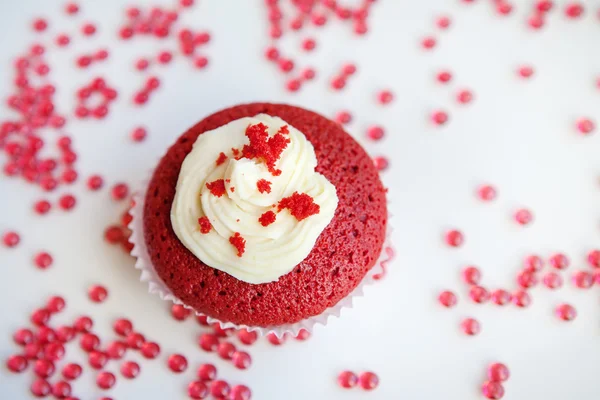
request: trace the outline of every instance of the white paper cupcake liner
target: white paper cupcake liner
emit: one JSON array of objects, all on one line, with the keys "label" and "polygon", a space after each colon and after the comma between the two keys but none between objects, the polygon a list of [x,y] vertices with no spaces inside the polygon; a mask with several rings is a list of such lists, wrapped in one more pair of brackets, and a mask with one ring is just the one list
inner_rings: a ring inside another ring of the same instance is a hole
[{"label": "white paper cupcake liner", "polygon": [[182,305],[199,315],[206,316],[208,323],[218,323],[224,328],[246,329],[250,331],[254,331],[263,336],[273,333],[280,338],[287,333],[296,336],[303,328],[311,333],[315,325],[326,325],[331,317],[339,317],[342,309],[347,308],[352,308],[354,298],[362,296],[365,285],[371,284],[385,276],[387,263],[394,257],[394,251],[390,242],[390,235],[392,230],[389,225],[389,221],[383,248],[378,260],[355,289],[335,305],[327,309],[322,313],[292,324],[267,327],[240,325],[229,322],[224,322],[198,312],[184,303],[172,293],[155,271],[147,249],[144,237],[143,220],[143,214],[146,192],[150,179],[148,178],[141,185],[142,189],[133,194],[134,205],[130,212],[133,218],[128,226],[132,233],[129,241],[134,245],[130,254],[136,258],[135,267],[141,271],[140,280],[147,283],[150,293],[157,294],[161,299]]}]

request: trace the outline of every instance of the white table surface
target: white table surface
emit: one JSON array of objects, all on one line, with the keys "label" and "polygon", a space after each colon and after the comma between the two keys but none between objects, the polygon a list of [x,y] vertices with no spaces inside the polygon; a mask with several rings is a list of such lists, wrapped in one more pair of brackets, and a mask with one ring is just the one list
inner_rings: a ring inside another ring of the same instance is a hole
[{"label": "white table surface", "polygon": [[[295,95],[284,91],[284,77],[261,57],[267,40],[265,11],[260,0],[206,0],[182,16],[187,26],[209,29],[214,39],[207,48],[211,67],[199,72],[181,58],[156,71],[163,85],[144,109],[131,106],[130,95],[145,79],[131,67],[135,59],[176,46],[173,38],[160,45],[153,39],[122,42],[114,37],[127,2],[121,0],[81,1],[82,11],[77,19],[63,16],[59,2],[38,0],[0,1],[1,38],[0,94],[8,95],[13,58],[36,38],[29,25],[36,15],[50,18],[52,39],[59,30],[74,33],[86,19],[98,23],[100,33],[92,39],[77,38],[67,50],[52,50],[49,55],[59,110],[73,111],[73,91],[99,74],[118,89],[120,96],[104,122],[70,120],[68,128],[80,157],[78,168],[81,177],[100,172],[107,184],[100,194],[87,191],[82,178],[73,190],[79,201],[75,210],[67,214],[56,209],[43,218],[32,213],[33,201],[46,195],[19,180],[0,179],[0,233],[12,228],[22,233],[22,243],[13,251],[0,247],[0,304],[0,357],[3,361],[18,349],[10,337],[15,329],[28,324],[28,314],[54,293],[66,296],[68,310],[56,320],[68,321],[83,312],[92,316],[102,338],[111,338],[110,325],[117,316],[128,316],[147,337],[162,344],[161,359],[143,363],[140,378],[126,382],[117,371],[118,362],[109,367],[119,379],[110,394],[115,399],[182,399],[199,363],[213,362],[228,382],[249,384],[256,399],[481,399],[480,388],[489,361],[504,361],[513,374],[506,386],[506,399],[593,400],[600,398],[599,289],[576,291],[569,282],[560,292],[534,288],[532,306],[527,310],[470,304],[459,278],[460,267],[470,262],[481,266],[486,287],[511,287],[523,257],[533,251],[546,256],[564,250],[573,260],[572,268],[584,268],[586,250],[599,246],[600,188],[600,136],[581,137],[572,126],[578,116],[588,116],[600,123],[600,92],[593,83],[600,74],[600,26],[593,0],[585,2],[588,11],[578,22],[565,19],[561,7],[552,11],[542,32],[531,32],[524,23],[531,1],[519,1],[509,18],[495,15],[491,2],[480,0],[469,6],[457,0],[417,1],[379,0],[372,10],[370,33],[363,39],[350,35],[351,27],[332,22],[314,34],[319,45],[313,54],[300,54],[299,44],[305,33],[284,40],[285,52],[317,68],[318,78]],[[104,227],[117,221],[126,204],[110,201],[108,186],[120,179],[134,185],[142,179],[170,143],[186,128],[213,111],[233,104],[263,100],[299,104],[329,116],[348,108],[355,117],[349,129],[373,155],[388,155],[392,167],[382,175],[389,191],[397,257],[384,280],[367,289],[366,296],[326,327],[317,327],[309,342],[292,342],[277,348],[264,341],[250,348],[253,366],[244,372],[197,348],[195,337],[202,330],[191,320],[179,324],[169,317],[167,304],[147,293],[129,257],[102,241]],[[343,369],[376,371],[382,382],[371,394],[358,389],[346,391],[337,386],[335,376]],[[15,375],[0,367],[0,399],[28,399],[31,373]],[[109,62],[84,70],[73,68],[75,56],[105,45],[111,50]],[[331,92],[327,82],[346,61],[357,62],[358,72],[341,93]],[[74,385],[74,393],[84,399],[100,398],[90,367]],[[191,367],[182,375],[171,374],[164,362],[171,351],[187,354]],[[458,250],[445,247],[441,235],[449,227],[459,227],[466,235],[466,244]],[[91,283],[104,283],[110,290],[109,299],[102,305],[90,304],[85,292]],[[566,300],[577,307],[579,318],[567,324],[552,316],[555,305]],[[483,205],[473,194],[482,181],[494,184],[500,194],[495,202]],[[437,293],[446,287],[457,291],[461,300],[455,309],[443,310],[436,302]],[[479,337],[465,337],[457,327],[464,316],[475,316],[483,325]],[[31,257],[39,249],[49,249],[56,263],[44,273],[32,266]],[[510,216],[520,206],[530,207],[536,218],[527,228],[517,226]],[[383,124],[389,134],[379,143],[364,141],[364,132],[371,123]],[[426,117],[436,107],[450,111],[450,122],[442,128],[432,126]],[[391,106],[381,108],[373,99],[379,88],[392,88],[397,98]],[[127,138],[132,128],[142,123],[149,128],[149,140],[136,145]],[[458,105],[453,96],[462,87],[473,89],[475,99],[470,105]],[[440,43],[434,51],[424,52],[418,44],[421,37],[434,32]],[[455,74],[450,86],[437,85],[433,75],[444,66]],[[516,77],[514,70],[526,62],[534,66],[536,75],[527,82]],[[434,26],[435,16],[444,13],[452,17],[452,28],[440,33]],[[68,359],[86,362],[76,344],[68,348]],[[169,2],[138,0],[138,4],[164,4]],[[10,116],[6,106],[0,107],[0,117]]]}]

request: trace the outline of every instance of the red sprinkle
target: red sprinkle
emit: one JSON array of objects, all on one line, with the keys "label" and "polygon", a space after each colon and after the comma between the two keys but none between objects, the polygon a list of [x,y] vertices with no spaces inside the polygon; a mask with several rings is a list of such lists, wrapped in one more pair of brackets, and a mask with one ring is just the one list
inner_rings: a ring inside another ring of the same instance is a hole
[{"label": "red sprinkle", "polygon": [[114,322],[113,326],[113,329],[118,335],[123,336],[127,336],[132,333],[133,329],[133,325],[132,324],[129,320],[125,319],[118,319]]},{"label": "red sprinkle", "polygon": [[224,154],[226,153],[221,152],[219,155],[219,156],[216,161],[216,166],[220,166],[221,165],[226,161],[228,157]]},{"label": "red sprinkle", "polygon": [[130,333],[126,338],[126,342],[129,347],[133,349],[141,349],[145,341],[145,338],[142,334],[138,333]]},{"label": "red sprinkle", "polygon": [[444,291],[442,292],[441,292],[438,298],[439,302],[444,306],[448,308],[450,308],[454,307],[457,303],[457,298],[455,294],[453,292],[449,291]]},{"label": "red sprinkle", "polygon": [[131,361],[127,361],[122,364],[120,369],[121,373],[124,377],[129,379],[133,379],[138,376],[140,371],[140,367],[138,363]]},{"label": "red sprinkle", "polygon": [[126,198],[129,193],[129,189],[127,185],[128,184],[122,183],[116,183],[111,190],[111,194],[114,200],[122,200]]},{"label": "red sprinkle", "polygon": [[151,342],[145,342],[140,349],[143,356],[148,359],[153,359],[157,357],[159,355],[160,351],[160,347],[157,343]]},{"label": "red sprinkle", "polygon": [[595,129],[595,123],[590,119],[586,118],[582,118],[578,120],[576,125],[579,132],[585,135],[592,133]]},{"label": "red sprinkle", "polygon": [[20,238],[19,234],[13,231],[8,231],[10,232],[6,232],[3,236],[3,242],[7,247],[11,248],[15,247],[19,244],[20,240]]},{"label": "red sprinkle", "polygon": [[211,382],[210,387],[210,391],[213,396],[218,399],[223,399],[227,398],[230,392],[230,387],[228,383],[222,380],[216,380]]},{"label": "red sprinkle", "polygon": [[241,236],[239,232],[235,232],[234,235],[229,238],[229,242],[237,249],[237,255],[238,257],[242,257],[242,256],[245,251],[246,240]]},{"label": "red sprinkle", "polygon": [[77,3],[71,2],[65,6],[65,12],[70,15],[73,15],[79,12],[79,7]]},{"label": "red sprinkle", "polygon": [[260,193],[271,193],[271,182],[264,179],[261,179],[257,181],[257,187]]},{"label": "red sprinkle", "polygon": [[594,278],[593,274],[587,271],[576,271],[572,277],[573,283],[577,288],[582,289],[588,289],[592,287],[594,283]]},{"label": "red sprinkle", "polygon": [[588,253],[587,257],[587,261],[590,266],[594,268],[600,268],[600,250],[592,250]]},{"label": "red sprinkle", "polygon": [[27,368],[28,364],[28,363],[27,359],[23,356],[19,355],[14,355],[10,357],[9,357],[6,363],[7,368],[11,371],[15,373],[19,373],[23,371]]},{"label": "red sprinkle", "polygon": [[272,211],[268,211],[264,213],[259,217],[259,223],[260,221],[261,225],[265,227],[268,226],[276,221],[276,214]]},{"label": "red sprinkle", "polygon": [[431,115],[431,120],[437,125],[444,125],[448,120],[448,115],[445,111],[439,110],[438,111],[434,111]]},{"label": "red sprinkle", "polygon": [[516,222],[524,226],[529,224],[533,221],[533,217],[532,212],[526,209],[520,209],[518,210],[517,210],[514,216]]},{"label": "red sprinkle", "polygon": [[84,333],[89,331],[93,326],[93,322],[91,318],[86,316],[83,316],[78,318],[75,322],[73,326],[77,332]]},{"label": "red sprinkle", "polygon": [[206,186],[213,195],[217,197],[221,197],[226,192],[225,187],[224,183],[225,183],[224,179],[218,179],[218,180],[208,183],[206,183]]},{"label": "red sprinkle", "polygon": [[92,285],[88,290],[88,296],[91,301],[98,303],[105,301],[108,295],[108,291],[107,290],[104,286],[98,285]]},{"label": "red sprinkle", "polygon": [[531,298],[527,292],[523,290],[519,290],[512,295],[513,303],[519,307],[524,308],[528,307],[529,306],[531,302]]},{"label": "red sprinkle", "polygon": [[82,33],[86,36],[90,36],[96,33],[96,29],[95,25],[91,23],[86,23],[88,24],[84,24],[82,28]]},{"label": "red sprinkle", "polygon": [[371,372],[363,372],[359,377],[359,382],[362,388],[366,390],[372,390],[376,388],[379,384],[379,379],[378,377],[375,373]]},{"label": "red sprinkle", "polygon": [[59,199],[59,206],[64,210],[69,210],[75,207],[76,203],[76,199],[73,195],[67,194],[62,196]]},{"label": "red sprinkle", "polygon": [[53,259],[51,255],[49,253],[45,252],[41,252],[37,254],[36,254],[34,258],[34,262],[37,267],[41,269],[45,269],[52,265]]},{"label": "red sprinkle", "polygon": [[230,396],[229,394],[231,400],[250,400],[252,395],[251,389],[244,385],[236,385],[231,388]]},{"label": "red sprinkle", "polygon": [[494,400],[498,400],[503,398],[505,392],[503,386],[498,382],[490,381],[486,381],[482,386],[482,394],[488,399]]},{"label": "red sprinkle", "polygon": [[568,304],[561,304],[556,308],[555,313],[557,317],[565,321],[570,321],[576,318],[577,314],[577,313],[576,309],[572,306]]},{"label": "red sprinkle", "polygon": [[48,25],[45,19],[41,18],[37,18],[39,19],[34,20],[33,25],[34,30],[38,32],[42,32],[46,30],[48,26]]},{"label": "red sprinkle", "polygon": [[570,265],[570,261],[568,257],[565,255],[561,253],[557,253],[557,254],[552,255],[549,260],[550,265],[557,269],[562,270],[566,269]]},{"label": "red sprinkle", "polygon": [[96,382],[97,386],[101,388],[106,390],[112,388],[116,382],[116,378],[114,374],[110,372],[103,371],[98,374],[96,378]]},{"label": "red sprinkle", "polygon": [[168,359],[168,366],[172,371],[176,373],[180,373],[186,370],[188,365],[187,359],[182,355],[180,354],[172,354]]},{"label": "red sprinkle", "polygon": [[488,301],[490,297],[489,292],[484,288],[480,286],[472,286],[469,292],[470,298],[476,303],[484,303]]},{"label": "red sprinkle", "polygon": [[505,290],[501,289],[498,289],[493,292],[492,291],[491,298],[492,300],[496,305],[503,306],[511,302],[512,298],[511,294]]},{"label": "red sprinkle", "polygon": [[429,50],[435,47],[436,45],[436,39],[433,37],[429,36],[422,39],[421,44],[423,48]]},{"label": "red sprinkle", "polygon": [[81,374],[82,372],[82,368],[79,364],[73,363],[69,363],[64,366],[62,370],[62,374],[65,379],[70,380],[74,380],[78,378]]},{"label": "red sprinkle", "polygon": [[145,128],[141,127],[137,127],[132,131],[131,135],[131,139],[136,142],[140,142],[144,140],[147,136],[147,132]]},{"label": "red sprinkle", "polygon": [[208,352],[211,352],[216,351],[217,348],[219,343],[219,339],[216,335],[208,333],[204,333],[199,336],[199,338],[198,342],[200,347],[204,350]]},{"label": "red sprinkle", "polygon": [[510,372],[507,366],[501,363],[495,363],[490,365],[488,369],[488,375],[489,379],[493,382],[503,382],[508,380],[510,376]]},{"label": "red sprinkle", "polygon": [[562,287],[563,283],[563,279],[558,273],[554,272],[549,272],[544,276],[542,280],[545,286],[549,288],[550,289],[556,289]]},{"label": "red sprinkle", "polygon": [[338,375],[337,379],[339,386],[343,387],[344,388],[351,388],[355,387],[358,383],[358,377],[354,372],[350,371],[343,371]]},{"label": "red sprinkle", "polygon": [[519,75],[524,78],[528,78],[532,76],[534,73],[534,71],[532,67],[530,66],[523,66],[518,69],[518,71]]},{"label": "red sprinkle", "polygon": [[319,214],[320,210],[320,206],[314,202],[313,198],[307,194],[303,193],[294,192],[291,196],[281,199],[278,204],[278,213],[284,209],[288,209],[291,215],[295,217],[298,221],[302,221],[304,219],[313,215]]},{"label": "red sprinkle", "polygon": [[464,241],[464,237],[462,233],[460,231],[456,230],[451,230],[446,233],[445,238],[447,244],[453,247],[461,247]]},{"label": "red sprinkle", "polygon": [[472,318],[468,318],[464,320],[463,320],[461,324],[461,327],[464,333],[471,336],[474,336],[480,333],[480,325],[478,321]]},{"label": "red sprinkle", "polygon": [[249,331],[245,329],[240,329],[237,334],[238,338],[242,343],[247,345],[251,345],[257,341],[258,337],[257,332],[253,331]]},{"label": "red sprinkle", "polygon": [[188,396],[192,399],[203,399],[207,398],[208,394],[208,388],[205,383],[204,383],[200,381],[193,381],[188,384]]},{"label": "red sprinkle", "polygon": [[335,121],[340,124],[347,124],[351,122],[352,120],[352,116],[350,112],[346,111],[341,111],[336,114]]},{"label": "red sprinkle", "polygon": [[200,231],[202,234],[206,234],[209,233],[212,227],[212,226],[208,218],[209,217],[204,216],[200,218],[199,217],[198,222],[200,226]]}]

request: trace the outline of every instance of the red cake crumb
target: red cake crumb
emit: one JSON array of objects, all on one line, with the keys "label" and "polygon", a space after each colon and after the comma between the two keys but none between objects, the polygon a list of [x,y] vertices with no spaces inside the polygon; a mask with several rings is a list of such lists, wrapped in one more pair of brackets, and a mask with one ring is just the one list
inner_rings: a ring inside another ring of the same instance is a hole
[{"label": "red cake crumb", "polygon": [[271,193],[271,182],[264,179],[261,179],[257,181],[257,187],[260,193]]},{"label": "red cake crumb", "polygon": [[230,189],[230,190],[232,193],[235,192],[235,187],[231,186]]},{"label": "red cake crumb", "polygon": [[289,130],[288,125],[285,125],[281,127],[280,128],[277,133],[280,134],[289,134]]},{"label": "red cake crumb", "polygon": [[229,238],[229,242],[237,249],[238,253],[237,252],[238,257],[242,257],[243,253],[245,252],[245,248],[246,240],[241,236],[239,232],[235,232],[234,235]]},{"label": "red cake crumb", "polygon": [[216,161],[216,165],[219,166],[223,164],[227,159],[227,157],[222,151]]},{"label": "red cake crumb", "polygon": [[276,214],[272,211],[268,211],[264,213],[259,217],[259,222],[260,222],[262,226],[267,226],[275,222],[276,218]]},{"label": "red cake crumb", "polygon": [[217,180],[206,184],[206,186],[209,190],[214,196],[221,197],[225,192],[225,185],[224,187],[225,182],[224,179],[219,179]]},{"label": "red cake crumb", "polygon": [[314,202],[313,198],[307,194],[295,192],[290,196],[282,199],[278,205],[278,211],[280,211],[287,208],[294,217],[299,221],[316,214],[320,213],[320,206]]},{"label": "red cake crumb", "polygon": [[236,160],[240,158],[240,151],[238,149],[234,148],[231,149],[235,159],[236,159]]},{"label": "red cake crumb", "polygon": [[204,216],[200,218],[199,217],[198,222],[200,226],[200,231],[202,234],[206,234],[209,233],[212,227],[212,226],[208,218],[209,217]]},{"label": "red cake crumb", "polygon": [[275,136],[269,138],[267,126],[261,123],[248,126],[245,133],[251,143],[243,146],[242,153],[242,157],[250,159],[257,158],[263,160],[267,165],[269,171],[272,175],[277,176],[281,175],[281,170],[275,169],[275,164],[279,159],[282,153],[290,142],[290,139],[285,138],[279,131]]}]

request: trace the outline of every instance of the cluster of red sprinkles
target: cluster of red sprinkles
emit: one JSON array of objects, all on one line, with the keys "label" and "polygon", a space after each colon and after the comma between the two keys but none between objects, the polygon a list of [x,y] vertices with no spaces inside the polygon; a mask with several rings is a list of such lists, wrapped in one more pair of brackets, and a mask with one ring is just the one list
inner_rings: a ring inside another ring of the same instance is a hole
[{"label": "cluster of red sprinkles", "polygon": [[245,134],[248,138],[250,143],[242,147],[241,154],[241,158],[254,159],[258,159],[266,164],[269,171],[273,176],[280,176],[281,170],[275,168],[275,164],[280,158],[282,153],[290,142],[290,139],[285,137],[288,132],[287,127],[283,127],[273,136],[269,138],[268,127],[262,123],[247,126]]},{"label": "cluster of red sprinkles", "polygon": [[375,373],[370,371],[364,372],[358,375],[351,371],[347,370],[340,373],[337,378],[338,385],[346,389],[354,388],[359,384],[362,389],[369,391],[374,389],[378,387],[379,383],[379,377]]},{"label": "cluster of red sprinkles", "polygon": [[[90,116],[99,119],[103,119],[108,115],[110,103],[116,100],[118,94],[116,90],[109,86],[103,78],[95,78],[91,83],[80,88],[77,93],[78,103],[74,114],[79,118],[86,118]],[[95,94],[99,94],[102,100],[97,104],[92,106],[88,104],[90,100]]]}]

